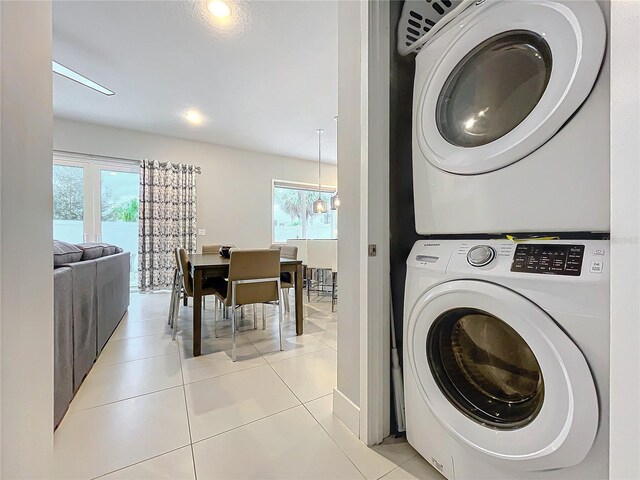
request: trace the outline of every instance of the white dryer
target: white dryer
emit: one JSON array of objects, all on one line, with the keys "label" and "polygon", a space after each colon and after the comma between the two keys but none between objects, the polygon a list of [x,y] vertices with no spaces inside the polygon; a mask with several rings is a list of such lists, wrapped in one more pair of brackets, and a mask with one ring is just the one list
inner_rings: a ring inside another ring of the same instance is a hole
[{"label": "white dryer", "polygon": [[404,323],[404,365],[407,437],[410,444],[449,480],[510,479],[608,479],[609,316],[608,241],[555,241],[516,243],[501,240],[461,241],[417,241],[408,259]]},{"label": "white dryer", "polygon": [[[474,3],[463,2],[443,24],[417,54],[413,101],[413,178],[417,233],[422,234],[468,234],[522,232],[609,231],[609,75],[606,57],[608,4],[589,0],[480,0]],[[420,25],[422,16],[413,12],[412,25]]]}]

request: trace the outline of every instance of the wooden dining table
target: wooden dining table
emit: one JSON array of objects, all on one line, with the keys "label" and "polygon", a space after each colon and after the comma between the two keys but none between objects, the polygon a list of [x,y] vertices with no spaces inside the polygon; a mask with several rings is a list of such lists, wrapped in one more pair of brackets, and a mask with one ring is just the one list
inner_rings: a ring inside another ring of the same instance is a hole
[{"label": "wooden dining table", "polygon": [[[201,356],[201,348],[202,300],[202,288],[203,278],[217,277],[222,278],[228,278],[230,259],[215,253],[210,254],[188,254],[188,269],[192,279],[194,288],[193,309],[193,356]],[[295,292],[295,303],[296,335],[303,335],[303,273],[301,260],[280,258],[281,272],[287,272],[292,273]]]}]

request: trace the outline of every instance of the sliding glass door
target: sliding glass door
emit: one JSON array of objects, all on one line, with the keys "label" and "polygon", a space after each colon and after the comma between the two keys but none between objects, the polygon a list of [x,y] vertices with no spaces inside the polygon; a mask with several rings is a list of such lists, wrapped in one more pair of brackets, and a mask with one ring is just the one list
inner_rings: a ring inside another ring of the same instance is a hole
[{"label": "sliding glass door", "polygon": [[131,284],[137,286],[138,218],[139,179],[139,164],[87,159],[63,155],[54,155],[53,177],[54,238],[71,243],[94,242],[104,242],[116,245],[131,253]]}]

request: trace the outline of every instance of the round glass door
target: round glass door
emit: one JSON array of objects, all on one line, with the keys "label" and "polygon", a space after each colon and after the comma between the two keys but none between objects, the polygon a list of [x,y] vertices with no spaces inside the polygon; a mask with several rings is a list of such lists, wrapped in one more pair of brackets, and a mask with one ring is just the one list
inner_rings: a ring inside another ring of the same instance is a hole
[{"label": "round glass door", "polygon": [[520,335],[509,325],[495,316],[480,310],[469,308],[459,308],[448,311],[435,320],[428,334],[426,349],[429,365],[438,386],[442,392],[457,409],[478,423],[498,429],[514,429],[522,427],[532,422],[540,411],[544,398],[544,383],[540,365],[531,349]]},{"label": "round glass door", "polygon": [[470,51],[456,66],[445,82],[437,101],[436,122],[439,132],[446,141],[455,146],[468,148],[482,146],[501,138],[515,128],[528,116],[538,103],[548,84],[552,68],[552,56],[550,47],[540,35],[530,31],[512,30],[491,37]]}]

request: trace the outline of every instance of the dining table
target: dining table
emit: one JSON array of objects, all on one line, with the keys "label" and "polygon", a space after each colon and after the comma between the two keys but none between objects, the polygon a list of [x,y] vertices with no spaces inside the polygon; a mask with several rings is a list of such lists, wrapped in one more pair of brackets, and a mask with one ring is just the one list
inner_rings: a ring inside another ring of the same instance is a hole
[{"label": "dining table", "polygon": [[[228,278],[230,258],[214,253],[208,254],[188,254],[188,270],[193,282],[193,357],[201,355],[202,295],[203,278]],[[280,258],[281,273],[290,272],[293,278],[295,294],[295,309],[296,335],[303,335],[303,277],[302,260]]]}]

